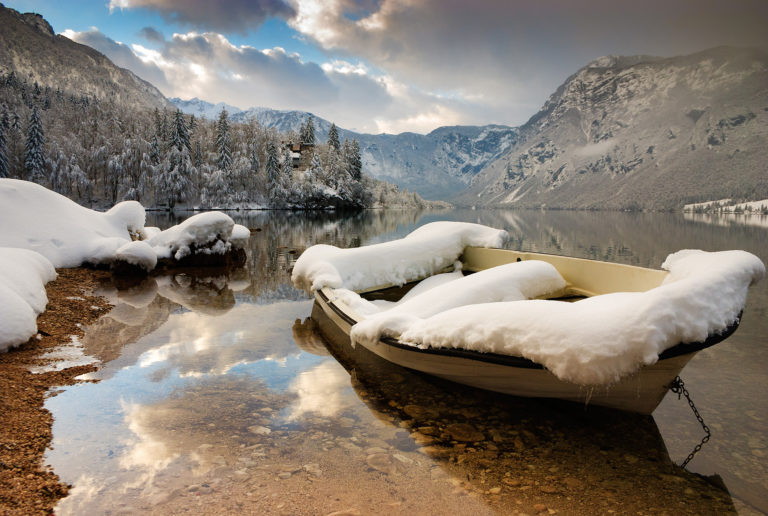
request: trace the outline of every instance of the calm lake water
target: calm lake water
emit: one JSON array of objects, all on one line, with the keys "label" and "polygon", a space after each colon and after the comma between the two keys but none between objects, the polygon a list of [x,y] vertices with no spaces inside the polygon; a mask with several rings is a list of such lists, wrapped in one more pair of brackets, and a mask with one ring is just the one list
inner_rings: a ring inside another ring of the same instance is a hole
[{"label": "calm lake water", "polygon": [[[45,404],[55,417],[53,447],[45,459],[73,490],[57,507],[57,514],[211,513],[284,514],[443,514],[545,513],[554,514],[639,513],[768,513],[768,346],[768,280],[752,288],[741,326],[732,338],[697,355],[682,372],[684,380],[713,437],[693,459],[686,472],[677,466],[704,435],[685,401],[670,393],[650,418],[550,401],[518,399],[464,388],[382,363],[321,338],[309,319],[313,302],[289,282],[292,264],[305,247],[322,242],[347,248],[400,238],[422,224],[438,220],[470,221],[508,230],[510,248],[658,267],[669,253],[683,248],[748,250],[768,263],[768,217],[710,218],[677,214],[648,214],[466,210],[429,213],[377,211],[346,218],[328,214],[255,213],[233,218],[252,229],[248,267],[225,276],[203,277],[186,274],[155,278],[133,286],[105,284],[101,291],[116,307],[88,331],[82,342],[86,353],[102,362],[90,382],[67,387]],[[157,216],[147,223],[165,226],[176,222]]]}]

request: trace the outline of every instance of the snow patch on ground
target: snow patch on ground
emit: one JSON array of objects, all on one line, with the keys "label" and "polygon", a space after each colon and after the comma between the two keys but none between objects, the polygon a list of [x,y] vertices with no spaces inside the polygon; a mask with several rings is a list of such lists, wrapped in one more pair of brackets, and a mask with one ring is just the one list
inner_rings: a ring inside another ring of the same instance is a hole
[{"label": "snow patch on ground", "polygon": [[739,203],[734,203],[732,199],[723,199],[719,200],[684,205],[683,212],[709,212],[732,213],[768,213],[768,199]]},{"label": "snow patch on ground", "polygon": [[48,300],[45,290],[45,284],[55,279],[57,275],[51,262],[38,253],[26,249],[6,248],[0,247],[0,353],[25,342],[37,332],[36,320],[38,315],[44,311]]}]

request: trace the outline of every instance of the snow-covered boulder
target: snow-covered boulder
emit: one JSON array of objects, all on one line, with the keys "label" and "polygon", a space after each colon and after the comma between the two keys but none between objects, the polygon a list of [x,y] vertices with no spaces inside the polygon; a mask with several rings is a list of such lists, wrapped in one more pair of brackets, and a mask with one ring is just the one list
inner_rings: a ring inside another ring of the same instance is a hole
[{"label": "snow-covered boulder", "polygon": [[75,267],[87,263],[98,264],[110,262],[119,248],[131,241],[131,233],[138,232],[145,225],[145,210],[137,201],[126,201],[116,205],[105,214],[83,207],[63,196],[32,182],[12,179],[0,179],[0,218],[2,225],[0,232],[0,246],[28,249],[38,252],[48,259],[55,267]]},{"label": "snow-covered boulder", "polygon": [[0,247],[0,353],[25,342],[37,332],[36,317],[46,309],[47,297],[44,285],[57,277],[52,263],[39,253],[24,249]]},{"label": "snow-covered boulder", "polygon": [[158,259],[155,250],[147,243],[143,241],[134,241],[126,244],[119,248],[115,254],[115,259],[112,265],[113,271],[119,274],[141,274],[150,272],[155,268]]},{"label": "snow-covered boulder", "polygon": [[250,231],[243,226],[236,225],[229,215],[215,211],[196,214],[177,225],[160,232],[148,239],[147,243],[155,252],[160,264],[167,267],[180,266],[194,267],[199,266],[239,266],[245,263],[246,256],[244,248],[250,237]]}]

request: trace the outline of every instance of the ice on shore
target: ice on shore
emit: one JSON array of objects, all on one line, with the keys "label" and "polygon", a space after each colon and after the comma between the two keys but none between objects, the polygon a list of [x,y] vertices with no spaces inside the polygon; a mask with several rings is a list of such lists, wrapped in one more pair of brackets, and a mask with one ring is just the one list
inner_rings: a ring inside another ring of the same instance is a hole
[{"label": "ice on shore", "polygon": [[0,247],[0,353],[25,342],[37,332],[36,320],[38,315],[44,311],[47,303],[45,284],[57,277],[52,263],[37,252],[24,249]]}]

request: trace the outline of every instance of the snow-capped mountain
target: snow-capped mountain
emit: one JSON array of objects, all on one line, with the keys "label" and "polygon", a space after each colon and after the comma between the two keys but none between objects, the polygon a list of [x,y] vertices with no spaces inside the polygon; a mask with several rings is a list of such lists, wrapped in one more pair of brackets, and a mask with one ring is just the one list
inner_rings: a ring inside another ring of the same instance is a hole
[{"label": "snow-capped mountain", "polygon": [[91,96],[136,108],[170,107],[169,103],[157,88],[125,69],[118,67],[102,54],[90,47],[76,43],[61,35],[56,35],[50,24],[40,14],[22,13],[0,4],[0,73],[5,74],[12,72],[30,84],[37,82],[41,87],[49,86],[53,90],[60,90],[67,94]]},{"label": "snow-capped mountain", "polygon": [[199,118],[206,118],[210,120],[217,120],[223,108],[227,110],[230,118],[242,112],[242,110],[234,106],[221,102],[214,104],[201,100],[195,97],[189,100],[183,100],[177,97],[173,97],[168,99],[173,105],[184,113],[192,115]]},{"label": "snow-capped mountain", "polygon": [[[448,198],[465,189],[474,175],[510,148],[517,138],[517,129],[505,126],[490,125],[441,127],[426,135],[411,133],[371,135],[339,128],[340,139],[356,139],[360,144],[364,170],[379,179],[394,183],[399,186],[418,193],[428,199],[441,199]],[[171,98],[171,102],[185,113],[212,119],[218,117],[222,107],[226,107],[232,121],[244,122],[252,118],[265,127],[271,127],[281,132],[298,132],[309,116],[313,117],[317,139],[322,142],[326,141],[331,125],[330,121],[308,112],[292,110],[278,110],[262,107],[255,107],[245,110],[220,103],[215,105],[195,98],[187,101]]]},{"label": "snow-capped mountain", "polygon": [[726,198],[764,198],[768,196],[768,172],[765,146],[768,141],[768,55],[765,51],[722,47],[687,56],[664,58],[643,56],[625,57],[608,56],[594,61],[574,74],[552,95],[539,112],[520,128],[518,142],[473,178],[471,188],[458,198],[467,204],[511,206],[542,206],[569,208],[676,209],[687,203]]}]

